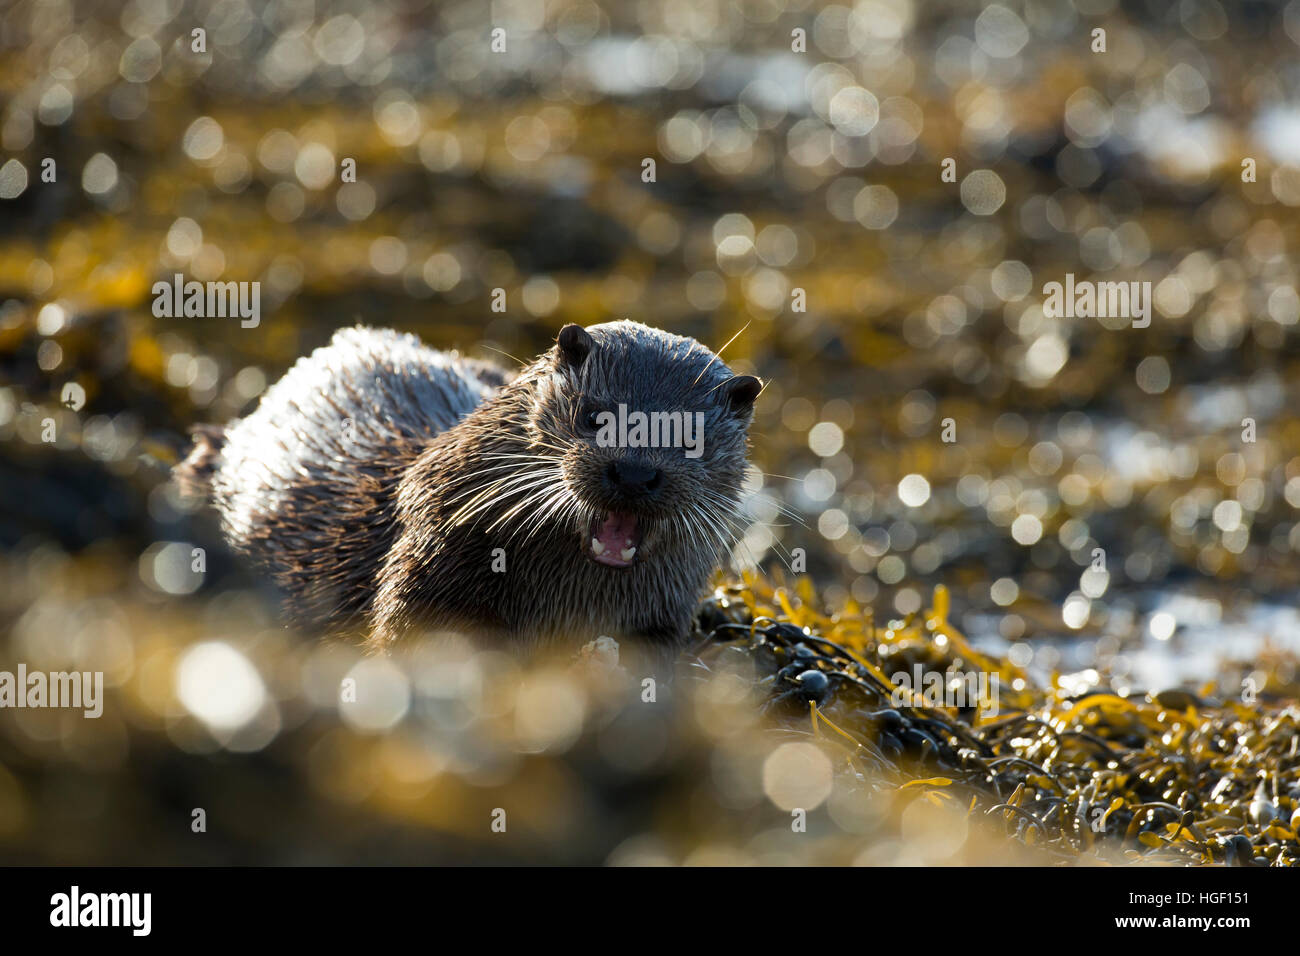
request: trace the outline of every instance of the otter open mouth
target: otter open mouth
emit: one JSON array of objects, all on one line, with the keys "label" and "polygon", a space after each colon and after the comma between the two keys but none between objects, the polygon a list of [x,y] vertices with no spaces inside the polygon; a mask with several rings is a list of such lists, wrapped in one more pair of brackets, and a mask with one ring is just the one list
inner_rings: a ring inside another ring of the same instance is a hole
[{"label": "otter open mouth", "polygon": [[584,544],[584,551],[597,563],[616,568],[630,568],[638,558],[638,549],[641,543],[641,532],[637,516],[628,513],[610,512],[601,520],[593,521],[589,529],[590,533]]}]

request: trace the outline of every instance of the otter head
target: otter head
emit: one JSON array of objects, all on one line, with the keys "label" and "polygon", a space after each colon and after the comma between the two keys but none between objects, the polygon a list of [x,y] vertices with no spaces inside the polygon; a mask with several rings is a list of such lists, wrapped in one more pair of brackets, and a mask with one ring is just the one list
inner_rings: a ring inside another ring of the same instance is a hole
[{"label": "otter head", "polygon": [[624,321],[591,326],[565,325],[533,385],[537,390],[528,425],[531,442],[560,456],[559,487],[548,518],[564,526],[578,552],[599,565],[622,571],[643,563],[672,562],[688,554],[703,556],[713,565],[724,559],[742,530],[737,513],[745,474],[748,433],[754,402],[762,386],[757,377],[733,374],[716,355],[693,339],[673,335],[636,323]]}]

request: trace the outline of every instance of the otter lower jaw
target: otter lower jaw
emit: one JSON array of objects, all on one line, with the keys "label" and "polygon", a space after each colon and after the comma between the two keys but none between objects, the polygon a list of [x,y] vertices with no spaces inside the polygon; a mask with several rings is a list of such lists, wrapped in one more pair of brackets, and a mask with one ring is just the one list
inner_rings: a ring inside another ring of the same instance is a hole
[{"label": "otter lower jaw", "polygon": [[642,541],[640,522],[635,514],[613,511],[592,522],[584,538],[583,547],[584,553],[596,563],[613,568],[624,569],[630,568],[642,558],[639,551]]}]

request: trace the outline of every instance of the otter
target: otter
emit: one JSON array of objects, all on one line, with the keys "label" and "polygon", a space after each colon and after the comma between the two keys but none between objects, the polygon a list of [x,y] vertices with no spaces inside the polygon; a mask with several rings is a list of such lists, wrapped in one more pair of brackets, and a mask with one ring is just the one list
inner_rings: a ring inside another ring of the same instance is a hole
[{"label": "otter", "polygon": [[[666,649],[680,646],[689,635],[696,605],[741,533],[740,513],[754,403],[763,385],[752,375],[737,375],[701,343],[628,320],[590,326],[565,325],[551,348],[514,375],[491,363],[429,348],[413,335],[359,327],[338,331],[327,345],[302,358],[265,394],[254,412],[225,426],[197,426],[193,451],[174,471],[180,486],[213,502],[227,543],[253,560],[280,587],[291,624],[332,632],[361,626],[371,650],[388,649],[412,631],[454,630],[538,647],[611,636]],[[645,414],[683,412],[701,425],[702,441],[687,449],[629,434],[614,442],[605,426],[628,408]]]}]

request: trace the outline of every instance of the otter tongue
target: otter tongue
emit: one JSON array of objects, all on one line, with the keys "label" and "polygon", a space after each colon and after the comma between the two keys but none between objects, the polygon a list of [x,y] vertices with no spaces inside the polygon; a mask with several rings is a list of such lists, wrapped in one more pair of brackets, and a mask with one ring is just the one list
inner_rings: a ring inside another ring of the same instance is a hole
[{"label": "otter tongue", "polygon": [[596,538],[604,545],[606,554],[619,555],[621,551],[637,544],[637,520],[636,515],[614,512],[609,515],[596,532]]},{"label": "otter tongue", "polygon": [[615,510],[604,521],[599,531],[594,533],[606,548],[614,550],[616,553],[637,543],[637,515],[621,515]]}]

